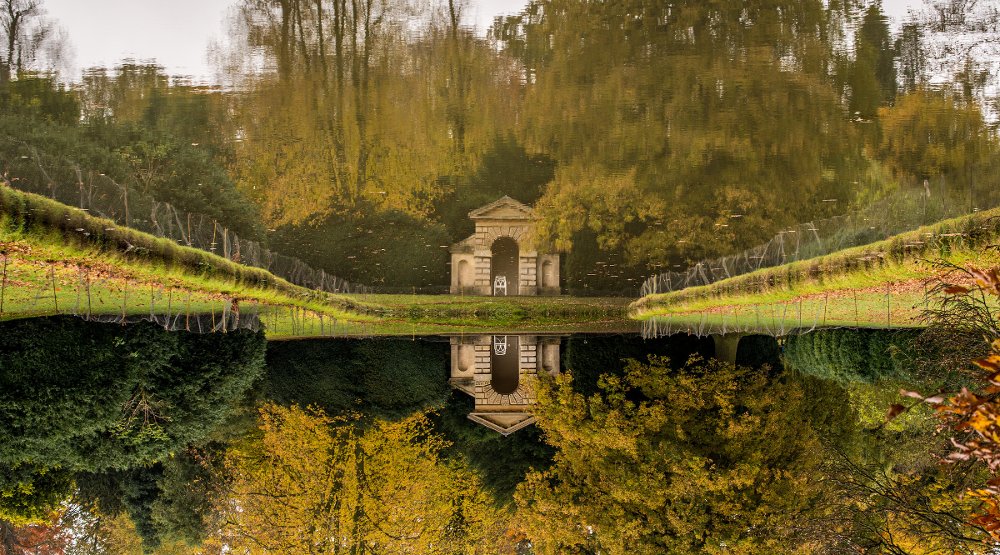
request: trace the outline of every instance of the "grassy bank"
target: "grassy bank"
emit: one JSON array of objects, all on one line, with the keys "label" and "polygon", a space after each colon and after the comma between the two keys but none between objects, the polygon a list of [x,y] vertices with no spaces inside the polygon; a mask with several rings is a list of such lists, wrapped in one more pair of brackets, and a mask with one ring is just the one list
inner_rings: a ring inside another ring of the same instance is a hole
[{"label": "grassy bank", "polygon": [[208,252],[175,244],[171,241],[119,226],[110,220],[93,217],[84,212],[36,195],[0,188],[0,264],[5,265],[2,319],[70,312],[98,315],[120,313],[124,315],[172,312],[181,304],[192,313],[205,313],[227,302],[297,307],[340,319],[366,321],[377,320],[384,311],[375,305],[340,295],[333,295],[296,286],[262,269],[244,266]]},{"label": "grassy bank", "polygon": [[232,302],[260,316],[271,338],[306,337],[328,335],[407,335],[515,331],[611,331],[627,329],[625,315],[626,299],[547,297],[480,297],[439,295],[335,295],[296,286],[264,270],[239,264],[219,256],[130,229],[40,196],[0,187],[0,265],[5,265],[0,320],[55,314],[134,317],[155,314],[177,315],[220,314],[232,307]]},{"label": "grassy bank", "polygon": [[630,305],[630,316],[642,320],[659,319],[674,322],[678,325],[745,326],[751,321],[761,321],[761,328],[786,329],[802,326],[908,327],[918,325],[927,282],[944,274],[941,263],[987,267],[1000,263],[1000,252],[995,247],[1000,241],[1000,208],[937,223],[875,243],[845,250],[812,259],[760,270],[705,286],[689,288],[676,292],[646,296]]}]

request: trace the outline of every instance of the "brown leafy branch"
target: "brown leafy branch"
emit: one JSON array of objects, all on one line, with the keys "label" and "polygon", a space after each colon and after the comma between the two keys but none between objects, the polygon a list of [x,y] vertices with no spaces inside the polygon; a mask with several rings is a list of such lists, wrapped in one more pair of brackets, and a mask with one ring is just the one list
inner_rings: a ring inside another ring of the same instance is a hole
[{"label": "brown leafy branch", "polygon": [[[967,494],[981,502],[979,510],[971,516],[970,524],[985,530],[996,540],[1000,540],[1000,339],[993,339],[988,354],[972,361],[978,369],[978,376],[985,372],[985,383],[979,392],[963,387],[958,394],[946,399],[941,394],[927,397],[915,392],[901,391],[902,395],[917,399],[919,404],[923,403],[935,406],[938,417],[954,431],[964,433],[961,437],[951,437],[952,450],[946,458],[951,462],[980,461],[986,465],[992,477],[983,486],[970,489]],[[961,284],[942,280],[932,291],[939,296],[934,308],[928,309],[931,316],[946,326],[957,330],[978,331],[1000,338],[1000,328],[997,324],[997,301],[1000,297],[1000,269],[955,268],[963,279]],[[886,419],[891,419],[911,408],[899,405],[892,405]]]}]

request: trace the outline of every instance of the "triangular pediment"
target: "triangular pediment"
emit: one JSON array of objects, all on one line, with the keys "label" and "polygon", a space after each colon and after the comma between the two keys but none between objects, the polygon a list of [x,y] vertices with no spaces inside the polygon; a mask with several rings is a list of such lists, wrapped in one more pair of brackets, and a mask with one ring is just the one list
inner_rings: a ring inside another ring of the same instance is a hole
[{"label": "triangular pediment", "polygon": [[529,413],[521,412],[473,412],[468,415],[469,419],[487,427],[505,436],[509,435],[536,422],[536,418]]},{"label": "triangular pediment", "polygon": [[516,220],[534,220],[534,212],[531,207],[516,200],[508,196],[504,196],[496,201],[474,210],[469,213],[469,217],[474,220],[479,219]]}]

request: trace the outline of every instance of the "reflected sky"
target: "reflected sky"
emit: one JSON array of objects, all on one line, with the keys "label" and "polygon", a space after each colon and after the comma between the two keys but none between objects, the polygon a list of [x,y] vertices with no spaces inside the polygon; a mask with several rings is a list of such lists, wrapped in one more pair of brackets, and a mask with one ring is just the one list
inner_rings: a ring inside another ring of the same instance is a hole
[{"label": "reflected sky", "polygon": [[[213,73],[208,58],[208,47],[223,36],[226,16],[230,8],[237,4],[237,0],[176,0],[169,2],[136,0],[44,0],[48,15],[57,21],[67,32],[75,54],[75,67],[77,72],[84,68],[103,65],[110,66],[127,57],[143,60],[155,59],[166,67],[168,73],[192,76],[197,81],[212,81]],[[467,10],[469,20],[481,29],[487,28],[496,15],[517,12],[526,4],[526,0],[470,0]],[[909,9],[923,4],[918,0],[883,0],[883,6],[893,25],[897,25]]]}]

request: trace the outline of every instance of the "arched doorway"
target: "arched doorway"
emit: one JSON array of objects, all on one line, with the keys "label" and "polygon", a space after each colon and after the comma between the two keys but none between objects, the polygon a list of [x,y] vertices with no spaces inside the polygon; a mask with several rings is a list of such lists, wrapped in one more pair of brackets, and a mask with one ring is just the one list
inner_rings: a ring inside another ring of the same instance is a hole
[{"label": "arched doorway", "polygon": [[492,336],[491,355],[491,386],[493,390],[502,395],[508,395],[516,391],[519,380],[519,366],[520,353],[518,336]]},{"label": "arched doorway", "polygon": [[518,295],[519,267],[519,248],[517,242],[509,237],[501,237],[495,240],[491,248],[492,257],[490,286],[491,292],[497,276],[502,276],[506,278],[508,295]]}]

